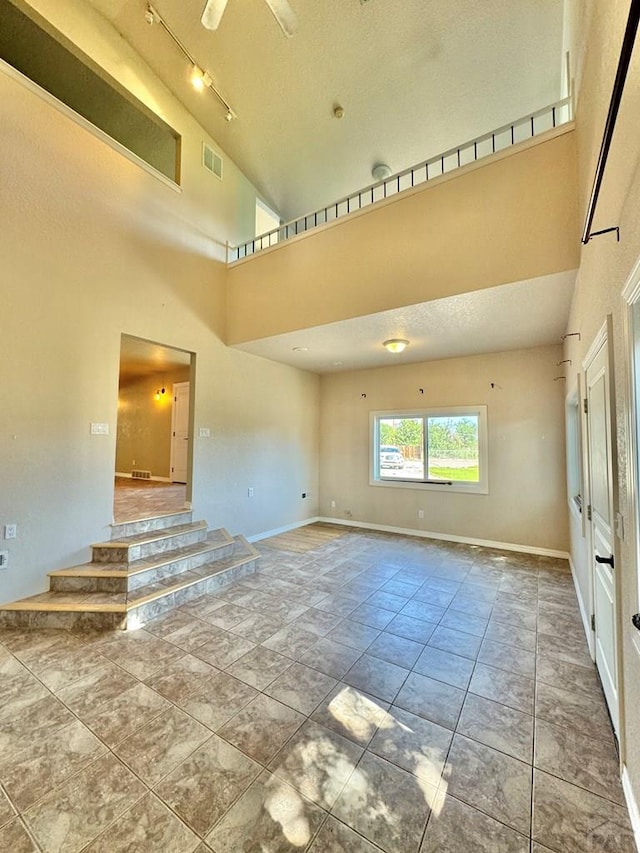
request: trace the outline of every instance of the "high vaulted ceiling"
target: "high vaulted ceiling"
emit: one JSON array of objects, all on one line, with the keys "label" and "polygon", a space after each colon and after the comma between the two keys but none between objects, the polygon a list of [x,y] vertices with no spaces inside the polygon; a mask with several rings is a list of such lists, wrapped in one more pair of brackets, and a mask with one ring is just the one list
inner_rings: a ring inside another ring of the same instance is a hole
[{"label": "high vaulted ceiling", "polygon": [[[210,92],[196,93],[189,82],[190,66],[161,26],[145,23],[146,0],[88,0],[119,31],[255,185],[270,205],[286,220],[314,210],[372,182],[371,169],[376,162],[388,163],[393,173],[555,101],[564,96],[564,0],[328,0],[290,0],[299,22],[295,36],[286,39],[264,0],[229,0],[218,31],[208,31],[199,22],[206,0],[154,0],[154,6],[197,61],[209,74],[238,117],[226,123],[225,111]],[[345,108],[342,120],[333,116],[336,104]]]}]

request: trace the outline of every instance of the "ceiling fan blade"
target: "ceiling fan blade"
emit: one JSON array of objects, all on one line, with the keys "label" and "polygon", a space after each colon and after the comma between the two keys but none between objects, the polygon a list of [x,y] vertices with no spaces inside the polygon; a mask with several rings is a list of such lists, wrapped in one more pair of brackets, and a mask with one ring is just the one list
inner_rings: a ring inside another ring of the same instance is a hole
[{"label": "ceiling fan blade", "polygon": [[216,30],[219,25],[227,4],[227,0],[208,0],[201,17],[201,22],[204,27],[210,30]]},{"label": "ceiling fan blade", "polygon": [[287,0],[265,0],[270,9],[284,33],[287,37],[291,37],[296,31],[298,27],[297,17]]}]

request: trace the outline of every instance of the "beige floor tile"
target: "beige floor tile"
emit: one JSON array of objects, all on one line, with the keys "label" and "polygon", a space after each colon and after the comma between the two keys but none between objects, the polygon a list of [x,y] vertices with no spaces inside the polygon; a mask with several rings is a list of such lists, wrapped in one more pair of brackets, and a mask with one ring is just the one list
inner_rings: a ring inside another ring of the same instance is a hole
[{"label": "beige floor tile", "polygon": [[305,848],[314,836],[325,817],[325,812],[280,778],[264,771],[231,808],[205,839],[217,853],[249,853],[298,853]]},{"label": "beige floor tile", "polygon": [[282,746],[295,732],[304,721],[305,717],[293,709],[263,694],[259,694],[228,722],[218,730],[221,736],[240,749],[247,755],[264,765],[269,761]]},{"label": "beige floor tile", "polygon": [[529,839],[486,815],[451,796],[439,794],[437,803],[432,809],[420,853],[487,853],[529,853]]},{"label": "beige floor tile", "polygon": [[596,850],[600,853],[636,853],[634,837],[626,809],[585,790],[536,769],[534,775],[533,838],[542,844],[563,853],[582,853],[589,850]]},{"label": "beige floor tile", "polygon": [[200,839],[165,806],[156,797],[149,793],[123,814],[104,832],[85,849],[86,853],[112,853],[137,850],[147,853],[192,853],[200,843]]},{"label": "beige floor tile", "polygon": [[20,819],[16,818],[0,827],[0,850],[7,851],[11,853],[39,853],[38,849],[28,833],[24,825]]},{"label": "beige floor tile", "polygon": [[44,739],[35,739],[25,750],[5,757],[0,764],[0,779],[16,807],[22,811],[63,783],[68,778],[82,769],[107,751],[107,747],[97,738],[80,721],[75,720]]},{"label": "beige floor tile", "polygon": [[211,736],[211,731],[179,709],[172,707],[162,713],[116,746],[113,751],[148,785],[154,785],[172,770]]},{"label": "beige floor tile", "polygon": [[530,829],[531,793],[531,766],[456,733],[447,761],[445,772],[448,793],[523,834],[528,836]]},{"label": "beige floor tile", "polygon": [[155,787],[156,792],[187,825],[200,836],[204,837],[232,804],[246,789],[261,771],[260,765],[220,738],[214,735],[176,768]]},{"label": "beige floor tile", "polygon": [[258,690],[224,672],[214,671],[200,691],[178,702],[185,711],[212,730],[217,730],[258,695]]},{"label": "beige floor tile", "polygon": [[306,797],[325,809],[329,809],[335,802],[355,767],[364,750],[351,741],[309,720],[296,733],[270,763],[269,768],[275,775],[294,787]]},{"label": "beige floor tile", "polygon": [[25,812],[23,816],[28,827],[45,853],[57,853],[64,851],[75,853],[83,848],[145,794],[145,786],[114,755],[106,754]]},{"label": "beige floor tile", "polygon": [[417,853],[430,810],[431,804],[435,801],[436,789],[424,781],[369,752],[365,752],[332,809],[332,814],[388,853]]},{"label": "beige floor tile", "polygon": [[293,708],[306,716],[310,715],[319,704],[336,685],[336,680],[316,670],[299,663],[294,663],[263,691],[273,698]]}]

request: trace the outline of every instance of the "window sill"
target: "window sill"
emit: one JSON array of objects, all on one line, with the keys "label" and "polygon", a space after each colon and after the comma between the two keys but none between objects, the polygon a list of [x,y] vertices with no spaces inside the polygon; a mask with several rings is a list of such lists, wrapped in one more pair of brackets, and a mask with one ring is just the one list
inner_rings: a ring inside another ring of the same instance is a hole
[{"label": "window sill", "polygon": [[385,487],[434,491],[444,494],[454,493],[459,494],[484,495],[489,495],[489,488],[483,483],[470,485],[452,483],[451,485],[434,483],[409,481],[411,480],[393,479],[383,480],[370,478],[369,485],[379,487]]}]

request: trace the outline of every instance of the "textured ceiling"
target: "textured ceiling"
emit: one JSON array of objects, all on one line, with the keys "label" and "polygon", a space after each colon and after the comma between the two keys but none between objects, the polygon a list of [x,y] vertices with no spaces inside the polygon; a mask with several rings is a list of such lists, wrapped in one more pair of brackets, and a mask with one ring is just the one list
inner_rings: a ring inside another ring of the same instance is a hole
[{"label": "textured ceiling", "polygon": [[[327,373],[441,359],[558,344],[565,328],[577,271],[570,271],[451,297],[264,339],[236,346],[247,352],[318,373]],[[401,355],[390,354],[382,346],[383,341],[396,337],[407,339],[411,342]]]},{"label": "textured ceiling", "polygon": [[[205,0],[154,0],[155,6],[237,113],[237,119],[227,124],[223,110],[211,93],[197,94],[190,85],[187,62],[159,25],[150,26],[144,21],[145,0],[86,0],[106,16],[244,172],[284,220],[313,210],[371,183],[371,167],[380,160],[398,171],[561,98],[564,0],[335,0],[290,0],[299,21],[297,33],[291,38],[284,37],[264,0],[230,0],[217,32],[208,31],[199,23]],[[334,105],[342,104],[346,112],[341,121],[332,116]]]},{"label": "textured ceiling", "polygon": [[121,388],[141,378],[156,375],[160,378],[165,374],[190,365],[191,353],[125,335],[123,334],[121,344],[119,381]]}]

